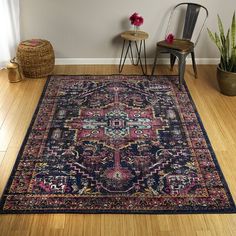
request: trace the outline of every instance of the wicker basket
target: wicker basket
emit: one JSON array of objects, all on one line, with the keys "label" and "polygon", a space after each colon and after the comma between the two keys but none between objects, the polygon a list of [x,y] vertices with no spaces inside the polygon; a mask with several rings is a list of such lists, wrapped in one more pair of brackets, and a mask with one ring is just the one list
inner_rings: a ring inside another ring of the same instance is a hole
[{"label": "wicker basket", "polygon": [[29,78],[44,77],[52,73],[53,69],[54,69],[55,59],[53,47],[49,41],[40,39],[34,39],[30,40],[27,40],[20,43],[17,50],[17,60],[20,65],[24,76]]}]

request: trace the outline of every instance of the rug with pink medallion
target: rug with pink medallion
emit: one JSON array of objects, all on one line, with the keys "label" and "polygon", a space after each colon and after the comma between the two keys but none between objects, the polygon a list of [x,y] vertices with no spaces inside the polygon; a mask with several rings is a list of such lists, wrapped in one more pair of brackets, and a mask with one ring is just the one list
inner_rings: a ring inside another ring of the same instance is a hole
[{"label": "rug with pink medallion", "polygon": [[157,77],[113,75],[109,76],[80,76],[52,76],[48,78],[41,98],[19,153],[13,170],[1,199],[0,206],[0,213],[145,213],[149,214],[178,213],[230,213],[235,212],[235,205],[200,118],[186,86],[179,90],[177,76],[163,76]]}]

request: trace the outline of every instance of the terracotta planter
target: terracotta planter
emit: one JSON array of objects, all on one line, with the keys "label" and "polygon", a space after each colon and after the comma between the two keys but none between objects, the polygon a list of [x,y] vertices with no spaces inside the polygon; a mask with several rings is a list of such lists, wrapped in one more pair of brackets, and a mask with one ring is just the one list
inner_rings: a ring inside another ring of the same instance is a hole
[{"label": "terracotta planter", "polygon": [[219,65],[217,68],[217,78],[221,93],[223,93],[225,95],[232,96],[236,96],[236,73],[232,72],[225,71],[219,68]]}]

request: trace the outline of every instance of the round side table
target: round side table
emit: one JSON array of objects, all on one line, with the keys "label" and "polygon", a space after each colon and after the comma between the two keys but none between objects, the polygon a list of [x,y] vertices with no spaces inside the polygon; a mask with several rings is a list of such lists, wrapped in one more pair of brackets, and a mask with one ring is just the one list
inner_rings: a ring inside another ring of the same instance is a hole
[{"label": "round side table", "polygon": [[[147,33],[143,31],[127,31],[120,34],[121,38],[123,38],[123,44],[120,61],[119,68],[119,73],[121,73],[123,69],[128,53],[130,52],[131,57],[131,61],[133,65],[137,65],[140,63],[143,75],[146,75],[147,73],[146,53],[145,41],[148,37],[148,33]],[[132,46],[133,43],[135,46],[135,50],[137,54],[137,61],[135,64],[134,60]],[[144,58],[144,65],[143,65],[141,57],[142,52],[143,50]],[[128,45],[125,54],[124,52],[126,43]],[[144,70],[144,66],[145,64],[145,68]],[[138,44],[139,41],[139,46]],[[124,55],[124,59],[123,57]]]}]

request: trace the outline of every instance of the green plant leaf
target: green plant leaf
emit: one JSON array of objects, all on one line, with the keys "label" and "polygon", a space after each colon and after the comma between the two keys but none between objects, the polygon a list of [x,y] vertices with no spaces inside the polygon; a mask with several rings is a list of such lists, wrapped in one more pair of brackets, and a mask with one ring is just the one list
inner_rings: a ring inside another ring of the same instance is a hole
[{"label": "green plant leaf", "polygon": [[219,30],[220,34],[220,37],[224,38],[224,29],[221,19],[219,15],[217,15],[218,23]]},{"label": "green plant leaf", "polygon": [[209,29],[208,27],[207,30],[211,40],[215,43],[216,43],[215,38],[213,34]]},{"label": "green plant leaf", "polygon": [[220,42],[219,37],[216,32],[215,35],[207,28],[208,33],[211,40],[215,43],[217,47],[221,54],[221,50],[222,48]]},{"label": "green plant leaf", "polygon": [[236,47],[235,43],[236,31],[236,25],[235,12],[234,12],[232,20],[231,29],[231,42],[232,46],[231,53],[232,66],[230,71],[235,72],[236,72]]},{"label": "green plant leaf", "polygon": [[233,49],[232,47],[231,58],[231,66],[230,71],[235,71],[236,69],[236,47],[234,47]]},{"label": "green plant leaf", "polygon": [[219,34],[215,32],[216,33],[214,33],[208,29],[207,28],[208,32],[210,38],[216,45],[220,52],[220,68],[227,71],[236,72],[236,19],[235,12],[234,12],[230,29],[229,28],[226,35],[224,32],[224,27],[222,23],[221,19],[219,15],[217,15],[218,26],[219,30]]},{"label": "green plant leaf", "polygon": [[234,12],[232,20],[231,29],[231,38],[232,48],[236,47],[235,46],[235,42],[236,30],[236,25],[235,12]]},{"label": "green plant leaf", "polygon": [[225,48],[226,52],[225,50],[226,56],[226,60],[227,64],[229,64],[230,52],[230,30],[228,30],[225,43]]},{"label": "green plant leaf", "polygon": [[222,53],[222,47],[220,38],[218,34],[216,32],[215,34],[215,42],[221,53]]}]

